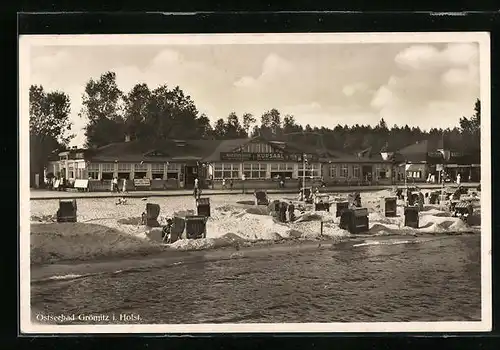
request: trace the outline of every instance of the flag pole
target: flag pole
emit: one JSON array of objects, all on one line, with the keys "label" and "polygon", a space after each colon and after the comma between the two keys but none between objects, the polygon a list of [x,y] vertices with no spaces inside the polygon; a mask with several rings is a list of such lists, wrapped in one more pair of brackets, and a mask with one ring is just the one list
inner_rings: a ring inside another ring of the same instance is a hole
[{"label": "flag pole", "polygon": [[305,169],[306,159],[306,155],[304,152],[303,157],[303,170],[302,191],[302,199],[305,200]]},{"label": "flag pole", "polygon": [[407,187],[407,162],[405,159],[404,168],[404,183],[406,189]]}]

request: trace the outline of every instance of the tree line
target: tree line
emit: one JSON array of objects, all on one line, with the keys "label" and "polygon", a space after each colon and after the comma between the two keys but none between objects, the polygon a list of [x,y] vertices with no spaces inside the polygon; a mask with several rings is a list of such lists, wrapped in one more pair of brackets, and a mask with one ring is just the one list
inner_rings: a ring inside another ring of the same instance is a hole
[{"label": "tree line", "polygon": [[[152,90],[144,83],[137,84],[128,92],[121,91],[116,82],[116,73],[107,71],[97,79],[91,79],[86,83],[79,115],[87,119],[87,123],[85,127],[86,147],[92,148],[99,147],[115,142],[123,142],[126,134],[132,139],[160,140],[165,139],[223,139],[244,138],[259,135],[271,138],[291,138],[291,135],[320,135],[325,147],[351,153],[369,149],[373,152],[379,152],[385,148],[399,149],[409,144],[425,139],[437,139],[444,136],[453,144],[473,149],[480,149],[480,119],[481,105],[479,99],[475,103],[474,114],[469,117],[461,117],[458,127],[443,129],[433,128],[427,131],[415,127],[395,125],[389,128],[383,118],[377,125],[344,125],[313,127],[308,124],[304,126],[297,123],[293,115],[282,115],[278,109],[272,109],[263,113],[258,120],[256,116],[246,113],[239,116],[233,112],[225,118],[218,118],[212,126],[208,116],[199,112],[193,100],[178,86],[172,88],[165,84]],[[32,160],[32,167],[41,168],[53,150],[65,148],[74,135],[67,135],[72,126],[69,120],[70,108],[70,97],[62,91],[46,92],[42,86],[33,85],[30,89],[30,132]],[[313,146],[317,143],[318,137],[307,137],[300,140]]]}]

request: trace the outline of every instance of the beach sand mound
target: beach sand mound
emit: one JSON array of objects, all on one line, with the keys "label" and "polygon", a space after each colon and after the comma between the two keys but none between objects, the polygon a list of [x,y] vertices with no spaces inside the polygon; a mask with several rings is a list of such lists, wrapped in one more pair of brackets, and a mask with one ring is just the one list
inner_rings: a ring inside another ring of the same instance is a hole
[{"label": "beach sand mound", "polygon": [[142,218],[140,217],[128,217],[130,218],[125,218],[119,219],[116,221],[120,224],[125,225],[131,225],[135,226],[143,224],[142,223]]},{"label": "beach sand mound", "polygon": [[[250,196],[221,196],[210,197],[212,216],[208,218],[206,239],[198,240],[181,240],[167,246],[161,243],[151,242],[146,234],[147,228],[143,225],[138,225],[141,213],[145,211],[145,202],[131,197],[126,206],[115,206],[115,199],[79,199],[78,204],[78,223],[69,224],[56,224],[52,222],[58,206],[58,201],[31,201],[32,225],[32,245],[33,263],[39,263],[74,259],[83,260],[104,256],[139,254],[160,249],[191,250],[211,249],[239,244],[244,245],[280,243],[289,240],[343,239],[354,236],[339,227],[340,218],[335,216],[335,203],[331,208],[331,212],[315,212],[310,205],[295,202],[295,222],[279,223],[269,212],[269,207],[250,205]],[[397,217],[385,217],[380,207],[381,198],[391,195],[390,191],[361,192],[363,206],[369,210],[369,230],[363,235],[380,236],[389,235],[450,234],[468,232],[480,232],[480,202],[474,203],[474,217],[468,225],[437,205],[425,205],[424,210],[419,213],[420,221],[419,229],[404,227],[404,210],[402,201],[398,201]],[[159,204],[161,208],[159,219],[161,225],[167,217],[191,215],[197,214],[193,199],[185,197],[163,198],[149,198],[149,202]],[[333,194],[329,198],[344,198],[346,194]],[[321,234],[321,222],[323,222],[323,231]],[[299,211],[299,204],[304,207]]]},{"label": "beach sand mound", "polygon": [[246,209],[246,213],[258,215],[269,215],[270,212],[269,211],[267,207],[263,206],[258,206],[254,207],[253,207]]},{"label": "beach sand mound", "polygon": [[163,251],[165,247],[133,236],[122,232],[112,228],[100,225],[87,223],[49,223],[47,224],[31,224],[31,231],[30,239],[31,249],[31,264],[42,264],[53,263],[61,261],[85,261],[94,259],[114,257],[127,257],[143,255]]}]

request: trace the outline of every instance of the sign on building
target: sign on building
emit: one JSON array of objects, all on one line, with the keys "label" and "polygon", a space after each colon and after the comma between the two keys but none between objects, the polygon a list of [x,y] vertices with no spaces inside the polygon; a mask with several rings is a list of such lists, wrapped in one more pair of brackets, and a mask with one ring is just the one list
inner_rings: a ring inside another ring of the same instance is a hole
[{"label": "sign on building", "polygon": [[150,179],[134,179],[133,182],[135,187],[149,187],[151,186],[151,182]]},{"label": "sign on building", "polygon": [[85,179],[76,179],[74,183],[74,188],[79,189],[87,189],[89,180]]}]

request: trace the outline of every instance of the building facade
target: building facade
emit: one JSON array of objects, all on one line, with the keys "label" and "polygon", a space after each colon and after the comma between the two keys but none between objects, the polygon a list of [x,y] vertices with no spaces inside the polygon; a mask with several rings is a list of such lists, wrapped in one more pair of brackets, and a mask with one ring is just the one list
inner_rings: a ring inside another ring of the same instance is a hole
[{"label": "building facade", "polygon": [[462,182],[480,182],[480,150],[467,150],[462,148],[458,145],[452,145],[444,140],[433,142],[430,140],[424,140],[408,146],[396,152],[395,157],[397,157],[397,171],[399,175],[398,181],[404,181],[412,183],[420,183],[424,182],[437,183],[441,183],[443,175],[449,181],[455,181],[459,173]]},{"label": "building facade", "polygon": [[159,190],[163,189],[192,188],[194,184],[194,179],[198,178],[203,186],[216,189],[224,187],[229,188],[271,188],[278,187],[282,179],[285,187],[299,187],[304,183],[308,186],[318,186],[322,181],[327,185],[361,185],[371,183],[391,183],[391,162],[383,159],[368,159],[323,149],[319,150],[289,142],[268,140],[261,137],[247,139],[221,140],[171,140],[155,145],[132,141],[112,144],[93,150],[73,149],[59,154],[59,159],[50,163],[47,171],[59,177],[65,177],[70,184],[85,184],[86,188],[92,191],[105,191],[111,189],[111,180],[118,177],[120,189],[125,179],[127,190],[148,188]]}]

